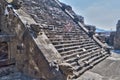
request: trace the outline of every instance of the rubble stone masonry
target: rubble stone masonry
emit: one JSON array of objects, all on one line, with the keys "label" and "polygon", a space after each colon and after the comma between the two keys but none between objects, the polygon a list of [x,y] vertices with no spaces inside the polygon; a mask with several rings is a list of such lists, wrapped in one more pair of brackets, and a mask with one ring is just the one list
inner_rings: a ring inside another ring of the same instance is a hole
[{"label": "rubble stone masonry", "polygon": [[117,28],[116,29],[116,33],[114,41],[114,48],[118,50],[120,49],[120,20],[118,20],[118,22],[116,26]]}]

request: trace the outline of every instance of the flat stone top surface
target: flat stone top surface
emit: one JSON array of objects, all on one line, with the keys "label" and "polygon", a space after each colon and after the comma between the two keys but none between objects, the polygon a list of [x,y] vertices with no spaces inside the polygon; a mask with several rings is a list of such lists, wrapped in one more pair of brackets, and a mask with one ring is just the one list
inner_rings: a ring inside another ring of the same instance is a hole
[{"label": "flat stone top surface", "polygon": [[114,52],[112,52],[112,55],[102,62],[97,65],[92,69],[84,73],[78,80],[120,80],[120,54],[118,54]]}]

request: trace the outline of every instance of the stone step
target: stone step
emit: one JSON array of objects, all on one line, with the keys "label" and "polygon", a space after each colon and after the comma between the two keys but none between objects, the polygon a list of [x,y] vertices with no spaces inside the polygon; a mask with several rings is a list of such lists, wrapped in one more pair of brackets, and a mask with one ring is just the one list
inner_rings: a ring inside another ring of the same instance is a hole
[{"label": "stone step", "polygon": [[94,51],[92,51],[82,55],[80,57],[82,61],[87,60],[90,58],[92,58],[92,56],[94,56],[101,53],[99,52],[100,50],[99,49],[93,52]]},{"label": "stone step", "polygon": [[67,43],[63,44],[53,45],[56,47],[62,47],[60,46],[64,47],[67,46],[71,46],[80,44],[80,42],[72,42],[74,43],[69,43],[65,44]]},{"label": "stone step", "polygon": [[86,34],[81,30],[74,30],[70,32],[61,31],[57,30],[49,30],[45,31],[46,35],[48,32],[49,34],[52,33],[50,34],[56,33],[60,34],[58,33],[63,34],[76,33],[82,33]]},{"label": "stone step", "polygon": [[109,56],[110,55],[106,53],[106,54],[103,55],[102,58],[99,59],[91,63],[91,65],[95,66],[97,64]]},{"label": "stone step", "polygon": [[[91,60],[90,58],[88,62],[88,60],[84,59],[82,59],[78,60],[78,62],[79,66],[78,65],[74,65],[79,67],[76,68],[74,69],[77,71],[81,69],[81,67],[85,67],[83,66],[88,65],[92,62],[89,62],[92,61],[97,58],[101,56],[102,55],[97,55],[99,56],[95,55],[97,56],[91,58]],[[81,63],[84,63],[84,65],[82,64],[81,66]]]},{"label": "stone step", "polygon": [[53,35],[51,34],[50,36],[50,34],[46,36],[52,40],[52,38],[62,38],[60,39],[65,38],[73,38],[82,39],[86,39],[90,38],[92,40],[89,36],[88,38],[88,35],[80,35],[82,34],[75,35],[77,34],[73,35],[67,35],[63,34],[65,35],[60,35],[56,33]]},{"label": "stone step", "polygon": [[83,44],[94,43],[95,43],[95,42],[87,40],[82,41],[80,40],[61,40],[57,41],[52,41],[53,45],[56,46],[63,46],[61,45],[65,46],[64,45],[72,44],[81,43],[81,47]]},{"label": "stone step", "polygon": [[[86,51],[88,49],[90,49],[94,47],[99,47],[96,45],[93,45],[85,47]],[[84,48],[84,47],[83,46],[83,48]]]},{"label": "stone step", "polygon": [[49,37],[51,38],[47,37],[49,38],[51,42],[58,41],[62,41],[71,40],[75,41],[73,40],[84,41],[93,41],[91,39],[87,38],[86,39],[84,38],[78,37],[80,36],[74,37],[68,37],[64,36],[66,37],[62,36],[52,36],[54,37]]},{"label": "stone step", "polygon": [[[59,33],[55,32],[57,33],[49,33],[45,34],[49,37],[50,37],[54,35],[61,36],[74,36],[72,37],[77,36],[81,37],[80,36],[80,35],[87,35],[83,33],[77,33],[79,32],[73,33],[64,33],[66,32],[61,33],[57,32]],[[86,36],[86,37],[87,37],[88,36]]]},{"label": "stone step", "polygon": [[71,49],[79,49],[80,47],[80,45],[78,45],[74,46],[64,47],[58,49],[57,48],[58,52],[62,52],[67,51]]},{"label": "stone step", "polygon": [[[73,66],[73,67],[78,66],[77,68],[74,68],[75,70],[79,70],[81,67],[84,67],[85,65],[88,65],[90,63],[88,62],[88,64],[86,63],[87,64],[81,65],[81,61],[82,63],[85,63],[84,61],[87,61],[86,59],[81,59],[78,61],[78,59],[77,58],[74,58],[74,60],[72,60],[71,62],[69,61],[68,63],[70,62],[71,65]],[[94,59],[98,58],[98,57],[93,57],[93,59],[91,58],[92,60],[91,61]],[[98,55],[100,57],[101,55]],[[78,66],[79,64],[80,66]],[[96,53],[97,54],[97,53]],[[97,55],[96,56],[97,56]],[[88,58],[88,57],[87,57]]]},{"label": "stone step", "polygon": [[[81,58],[89,54],[91,55],[91,54],[100,51],[100,50],[95,50],[96,51],[92,50],[91,52],[89,52],[90,50],[89,51],[87,50],[87,51],[83,51],[82,49],[81,52],[75,52],[75,53],[68,55],[63,56],[64,59],[66,60],[66,59],[68,59],[73,57],[77,57],[78,54]],[[94,52],[93,51],[94,51]],[[86,52],[86,53],[85,53]]]},{"label": "stone step", "polygon": [[77,79],[78,77],[83,74],[83,73],[91,68],[90,66],[85,66],[87,67],[83,67],[80,71],[76,72],[74,72],[73,80],[74,79],[78,80]]},{"label": "stone step", "polygon": [[55,35],[86,35],[86,33],[79,31],[70,32],[66,32],[62,31],[64,32],[54,31],[50,31],[50,30],[44,33],[48,36]]},{"label": "stone step", "polygon": [[59,41],[63,40],[61,41],[70,40],[75,40],[88,41],[94,41],[92,39],[87,37],[88,38],[86,38],[82,36],[76,36],[78,37],[72,36],[74,37],[62,36],[55,35],[51,37],[47,37],[52,41],[56,41],[61,40]]},{"label": "stone step", "polygon": [[85,62],[81,61],[82,62],[76,63],[78,64],[74,66],[74,71],[78,71],[82,69],[84,66],[85,68],[86,63],[85,65]]},{"label": "stone step", "polygon": [[90,49],[88,48],[95,47],[99,47],[94,43],[85,43],[81,45],[81,48]]},{"label": "stone step", "polygon": [[89,60],[89,59],[94,57],[100,54],[100,52],[96,51],[97,52],[92,52],[81,56],[81,60],[84,61]]},{"label": "stone step", "polygon": [[[84,65],[80,66],[74,70],[76,70],[77,71],[81,69],[79,68],[86,66],[87,65],[91,65],[89,64],[95,61],[95,59],[97,59],[101,57],[101,55],[96,55],[96,56],[88,60],[81,60],[81,62],[84,62]],[[90,62],[90,61],[91,61],[92,62]]]},{"label": "stone step", "polygon": [[74,72],[75,76],[72,78],[76,79],[86,71],[90,69],[95,65],[103,60],[109,56],[108,54],[105,55],[101,57],[103,58],[100,58],[94,61],[88,66],[82,68],[82,70],[76,71]]},{"label": "stone step", "polygon": [[79,56],[83,54],[81,53],[85,52],[81,49],[81,51],[72,53],[72,54],[67,55],[63,56],[64,61],[65,60],[69,59],[73,57],[77,57],[78,54]]},{"label": "stone step", "polygon": [[58,44],[54,45],[56,48],[65,47],[78,45],[85,46],[90,45],[94,45],[96,43],[92,42],[91,43],[87,42],[84,43],[81,41],[77,42],[69,43],[62,44]]},{"label": "stone step", "polygon": [[[59,53],[63,56],[73,54],[73,53],[78,52],[82,50],[83,52],[83,48],[78,48],[80,49],[75,49],[67,51],[66,51]],[[87,52],[98,49],[100,47],[95,47],[97,46],[94,47],[90,49],[86,49],[88,50],[84,51],[84,53]],[[84,46],[84,48],[85,48],[85,47]]]},{"label": "stone step", "polygon": [[81,48],[87,46],[86,49],[90,47],[92,46],[90,45],[95,46],[95,43],[89,43],[81,45],[81,43],[77,43],[79,44],[73,45],[63,46],[59,47],[55,47],[58,51],[62,49],[63,50],[67,49],[68,51],[71,46],[74,47],[79,46]]},{"label": "stone step", "polygon": [[[71,58],[70,58],[64,61],[68,62],[66,63],[71,63],[78,60],[78,58],[77,57],[73,57]],[[87,57],[88,56],[85,57],[81,60],[85,60],[89,58],[89,56]],[[81,59],[81,56],[80,57]],[[83,56],[82,55],[82,57],[83,57]]]},{"label": "stone step", "polygon": [[71,63],[71,66],[75,66],[78,65],[78,62],[74,61],[75,62]]},{"label": "stone step", "polygon": [[72,42],[76,43],[74,42],[80,42],[80,40],[76,39],[69,39],[65,40],[60,39],[56,40],[50,41],[55,45],[59,43],[61,44],[68,43],[74,43]]},{"label": "stone step", "polygon": [[72,49],[68,51],[65,51],[60,53],[61,55],[62,56],[69,55],[74,53],[78,51],[81,51],[82,50],[83,52],[82,48],[78,48],[80,49]]},{"label": "stone step", "polygon": [[[91,46],[87,46],[83,48],[80,48],[82,47],[78,45],[78,46],[67,47],[63,48],[57,49],[60,53],[61,54],[62,53],[63,55],[63,52],[69,51],[71,49],[76,49],[74,50],[78,49],[82,49],[84,51],[86,51],[94,47],[98,47],[95,45]],[[68,53],[71,54],[73,53]],[[82,50],[80,50],[80,51],[81,51]],[[76,52],[76,51],[75,50],[75,52]]]},{"label": "stone step", "polygon": [[89,59],[87,62],[90,64],[96,60],[103,57],[105,55],[100,54],[98,55],[92,57],[94,58]]}]

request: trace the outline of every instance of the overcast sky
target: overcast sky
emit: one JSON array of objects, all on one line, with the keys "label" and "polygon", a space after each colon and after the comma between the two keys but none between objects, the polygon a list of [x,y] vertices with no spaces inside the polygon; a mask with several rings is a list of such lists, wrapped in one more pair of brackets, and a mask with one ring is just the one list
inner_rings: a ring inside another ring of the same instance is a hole
[{"label": "overcast sky", "polygon": [[94,25],[99,28],[107,30],[112,30],[110,29],[115,30],[116,28],[117,21],[120,19],[120,0],[60,0],[60,1],[70,5],[72,6],[74,11],[78,14],[82,15],[85,19],[85,23],[88,24]]}]

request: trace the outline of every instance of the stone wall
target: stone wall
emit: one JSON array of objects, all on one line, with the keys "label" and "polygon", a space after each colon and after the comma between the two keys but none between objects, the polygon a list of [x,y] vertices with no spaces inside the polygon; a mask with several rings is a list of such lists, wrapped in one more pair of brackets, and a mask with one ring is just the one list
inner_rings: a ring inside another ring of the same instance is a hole
[{"label": "stone wall", "polygon": [[89,31],[93,31],[95,34],[96,26],[92,25],[85,25],[85,26]]},{"label": "stone wall", "polygon": [[114,40],[116,32],[111,32],[109,37],[107,43],[112,46],[114,45]]},{"label": "stone wall", "polygon": [[[55,60],[59,60],[60,58],[60,56],[57,51],[55,51],[53,46],[49,43],[50,41],[46,39],[46,35],[45,37],[44,33],[38,37],[34,37],[34,32],[35,31],[31,32],[30,27],[31,24],[36,24],[34,20],[26,13],[20,9],[16,10],[16,13],[12,7],[9,7],[5,0],[0,0],[0,8],[3,10],[0,15],[1,24],[0,27],[2,31],[8,34],[16,35],[14,40],[8,43],[9,55],[8,55],[10,59],[13,58],[15,58],[16,66],[18,70],[26,74],[32,76],[30,77],[42,78],[46,80],[54,80],[55,77],[58,80],[64,80],[60,78],[60,72],[55,70],[55,68],[52,68],[50,65],[51,62]],[[4,13],[6,9],[7,6],[9,10],[7,14]],[[42,34],[42,31],[41,32]],[[48,48],[49,47],[51,48]]]},{"label": "stone wall", "polygon": [[114,43],[114,48],[116,49],[120,49],[120,20],[118,20],[118,22],[116,26],[116,31]]},{"label": "stone wall", "polygon": [[75,13],[72,8],[72,7],[68,5],[61,2],[62,5],[64,9],[68,10],[75,18],[75,21],[80,21],[83,25],[84,23],[84,17]]}]

